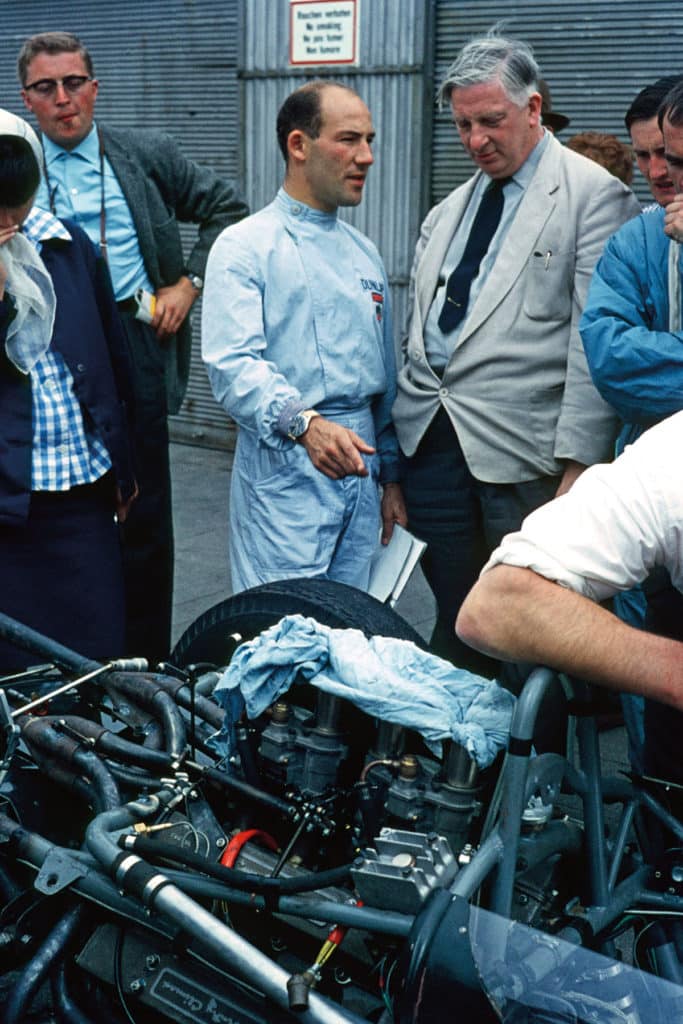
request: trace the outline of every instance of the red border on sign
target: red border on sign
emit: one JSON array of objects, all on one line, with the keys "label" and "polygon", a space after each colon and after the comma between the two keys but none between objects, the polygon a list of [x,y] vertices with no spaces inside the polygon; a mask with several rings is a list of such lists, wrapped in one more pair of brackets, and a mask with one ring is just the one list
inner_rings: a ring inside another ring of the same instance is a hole
[{"label": "red border on sign", "polygon": [[353,24],[352,28],[353,36],[353,54],[351,58],[347,60],[309,61],[295,61],[293,58],[293,16],[295,7],[313,3],[328,3],[333,4],[337,0],[293,0],[290,4],[290,29],[289,52],[289,63],[293,66],[322,66],[331,65],[352,64],[356,63],[357,57],[356,46],[357,48],[357,19],[358,7],[357,0],[350,0],[353,4]]}]

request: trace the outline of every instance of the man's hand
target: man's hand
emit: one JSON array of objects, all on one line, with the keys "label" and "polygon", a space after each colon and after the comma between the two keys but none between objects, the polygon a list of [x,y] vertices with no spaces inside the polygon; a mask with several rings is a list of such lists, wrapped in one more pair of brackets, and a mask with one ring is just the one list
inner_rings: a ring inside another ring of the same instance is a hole
[{"label": "man's hand", "polygon": [[341,479],[349,475],[368,476],[368,471],[360,454],[374,454],[375,449],[369,445],[353,431],[317,415],[310,422],[308,428],[299,440],[304,447],[315,468],[331,479]]},{"label": "man's hand", "polygon": [[120,490],[117,486],[116,493],[116,515],[118,523],[124,523],[126,520],[131,507],[133,503],[137,498],[140,493],[136,482],[134,491],[128,499],[124,501]]},{"label": "man's hand", "polygon": [[155,314],[152,320],[152,325],[159,339],[163,339],[177,332],[189,313],[192,306],[199,293],[186,276],[182,276],[174,285],[159,288],[156,292],[156,303]]},{"label": "man's hand", "polygon": [[677,194],[667,206],[664,221],[664,229],[666,234],[676,241],[683,242],[683,194]]},{"label": "man's hand", "polygon": [[407,524],[407,513],[401,488],[397,482],[383,484],[381,504],[382,528],[381,543],[386,546],[392,537],[394,525],[398,524],[405,528]]},{"label": "man's hand", "polygon": [[576,461],[568,460],[566,464],[565,470],[559,484],[555,497],[559,497],[563,494],[567,493],[578,478],[586,469],[586,465]]}]

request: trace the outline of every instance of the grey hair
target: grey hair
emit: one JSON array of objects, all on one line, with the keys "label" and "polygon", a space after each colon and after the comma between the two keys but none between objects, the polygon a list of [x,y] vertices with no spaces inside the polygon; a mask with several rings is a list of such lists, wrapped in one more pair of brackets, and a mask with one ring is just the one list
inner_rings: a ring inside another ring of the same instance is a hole
[{"label": "grey hair", "polygon": [[530,45],[523,41],[504,37],[493,31],[485,35],[473,38],[464,46],[455,60],[448,68],[443,81],[438,90],[437,97],[440,108],[449,101],[453,89],[499,81],[510,100],[518,106],[524,106],[532,93],[537,92],[540,70]]}]

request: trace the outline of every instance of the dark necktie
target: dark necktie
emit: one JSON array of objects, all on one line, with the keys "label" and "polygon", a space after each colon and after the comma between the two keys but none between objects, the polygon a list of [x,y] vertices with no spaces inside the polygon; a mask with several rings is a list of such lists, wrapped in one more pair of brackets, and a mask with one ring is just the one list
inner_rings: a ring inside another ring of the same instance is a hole
[{"label": "dark necktie", "polygon": [[510,178],[492,180],[485,190],[476,213],[465,248],[459,263],[452,272],[447,283],[445,301],[438,320],[439,327],[444,334],[451,332],[459,325],[467,310],[471,285],[479,272],[481,262],[487,250],[499,224],[504,204],[503,188]]}]

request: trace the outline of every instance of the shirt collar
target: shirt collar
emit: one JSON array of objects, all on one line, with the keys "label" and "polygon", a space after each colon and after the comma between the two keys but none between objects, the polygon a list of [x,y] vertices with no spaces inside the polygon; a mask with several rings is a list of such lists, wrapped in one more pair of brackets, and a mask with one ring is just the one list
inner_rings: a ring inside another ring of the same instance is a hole
[{"label": "shirt collar", "polygon": [[543,155],[549,144],[550,137],[550,133],[544,129],[542,137],[534,147],[523,164],[515,173],[512,178],[522,189],[526,189],[533,177]]},{"label": "shirt collar", "polygon": [[48,167],[65,154],[68,156],[73,155],[77,156],[91,164],[99,170],[100,162],[98,133],[94,122],[91,130],[85,138],[72,150],[66,150],[52,141],[43,133],[42,140],[46,163]]},{"label": "shirt collar", "polygon": [[34,206],[23,223],[21,230],[23,235],[34,245],[55,238],[71,242],[71,236],[66,227],[50,212]]},{"label": "shirt collar", "polygon": [[329,212],[316,209],[292,197],[281,187],[278,192],[276,197],[276,201],[281,208],[288,214],[300,222],[305,221],[317,222],[322,225],[331,225],[337,222],[337,211]]}]

